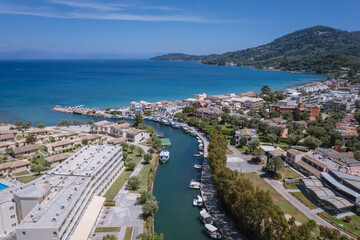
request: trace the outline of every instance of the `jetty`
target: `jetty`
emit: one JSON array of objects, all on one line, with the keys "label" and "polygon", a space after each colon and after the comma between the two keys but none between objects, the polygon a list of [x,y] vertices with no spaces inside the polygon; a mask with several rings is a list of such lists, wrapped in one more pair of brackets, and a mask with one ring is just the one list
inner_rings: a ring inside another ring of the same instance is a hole
[{"label": "jetty", "polygon": [[169,138],[163,138],[162,137],[161,142],[162,147],[171,147],[172,146],[171,142]]}]

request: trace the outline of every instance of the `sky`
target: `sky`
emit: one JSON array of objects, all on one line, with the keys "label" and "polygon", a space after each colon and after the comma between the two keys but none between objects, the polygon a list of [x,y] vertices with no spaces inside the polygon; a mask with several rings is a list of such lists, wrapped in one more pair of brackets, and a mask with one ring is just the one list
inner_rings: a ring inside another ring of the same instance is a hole
[{"label": "sky", "polygon": [[283,35],[300,29],[317,25],[323,25],[350,31],[360,31],[360,0],[260,0],[166,0],[31,0],[0,0],[0,52],[6,52],[30,50],[36,51],[70,53],[146,54],[177,52],[192,54],[201,54],[220,53],[252,47],[267,43]]}]

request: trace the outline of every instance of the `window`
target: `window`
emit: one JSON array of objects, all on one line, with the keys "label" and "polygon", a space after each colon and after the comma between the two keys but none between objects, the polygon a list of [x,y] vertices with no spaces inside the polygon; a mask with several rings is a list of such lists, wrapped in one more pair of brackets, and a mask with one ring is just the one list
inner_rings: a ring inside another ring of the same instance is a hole
[{"label": "window", "polygon": [[12,206],[8,208],[10,209],[8,210],[14,210],[14,207]]},{"label": "window", "polygon": [[26,232],[24,231],[22,231],[22,236],[26,236]]},{"label": "window", "polygon": [[15,215],[13,215],[12,214],[11,219],[14,219],[15,217]]},{"label": "window", "polygon": [[16,223],[15,223],[11,225],[13,226],[11,227],[16,227]]}]

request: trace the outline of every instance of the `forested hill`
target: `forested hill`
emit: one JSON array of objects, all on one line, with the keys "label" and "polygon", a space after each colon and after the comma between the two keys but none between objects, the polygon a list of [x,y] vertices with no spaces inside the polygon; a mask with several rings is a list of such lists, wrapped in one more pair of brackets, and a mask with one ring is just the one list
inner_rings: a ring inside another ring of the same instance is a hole
[{"label": "forested hill", "polygon": [[270,43],[257,47],[239,51],[229,52],[219,55],[204,55],[168,54],[152,58],[150,60],[183,61],[200,61],[205,64],[221,65],[253,66],[260,69],[267,68],[273,68],[288,71],[301,71],[323,73],[335,73],[339,71],[341,67],[349,67],[360,71],[360,31],[351,32],[339,30],[324,26],[316,26],[309,28],[300,30],[286,35],[277,39]]}]

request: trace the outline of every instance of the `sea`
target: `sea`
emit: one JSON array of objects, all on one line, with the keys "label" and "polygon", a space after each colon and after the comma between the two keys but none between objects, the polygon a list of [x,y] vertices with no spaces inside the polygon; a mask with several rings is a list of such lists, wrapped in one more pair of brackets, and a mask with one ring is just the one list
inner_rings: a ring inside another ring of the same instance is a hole
[{"label": "sea", "polygon": [[239,93],[251,90],[258,93],[263,85],[269,85],[272,90],[278,90],[325,79],[325,75],[258,70],[250,67],[237,67],[204,65],[197,62],[172,62],[141,60],[19,60],[8,61],[2,60],[0,64],[0,120],[6,120],[13,122],[18,119],[24,121],[30,120],[35,124],[41,122],[47,125],[54,125],[64,118],[75,119],[71,115],[50,111],[55,105],[68,106],[75,106],[82,105],[93,108],[116,108],[127,107],[131,101],[137,101],[144,100],[150,102],[165,100],[178,100],[192,97],[196,94],[205,92],[209,95],[235,93]]}]

